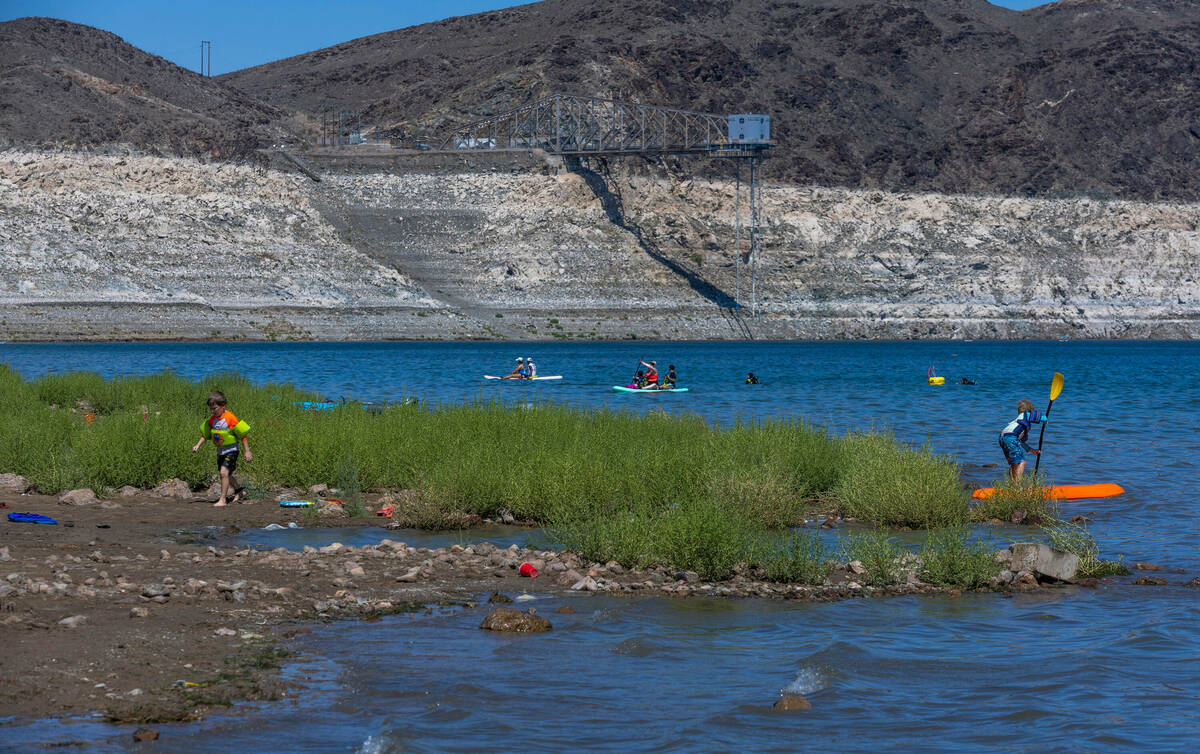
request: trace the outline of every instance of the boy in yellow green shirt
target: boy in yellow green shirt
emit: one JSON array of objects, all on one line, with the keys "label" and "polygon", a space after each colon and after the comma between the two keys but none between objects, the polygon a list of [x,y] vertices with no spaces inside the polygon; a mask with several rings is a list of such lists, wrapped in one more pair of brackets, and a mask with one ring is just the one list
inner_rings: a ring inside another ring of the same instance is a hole
[{"label": "boy in yellow green shirt", "polygon": [[[239,440],[244,447],[246,462],[252,461],[252,456],[247,437],[250,426],[245,422],[240,420],[227,409],[227,399],[221,391],[213,391],[206,401],[211,414],[202,424],[202,438],[191,448],[194,454],[210,438],[217,447],[217,461],[221,484],[220,499],[213,505],[217,507],[226,506],[239,453]],[[235,502],[239,499],[240,491],[233,496]]]}]

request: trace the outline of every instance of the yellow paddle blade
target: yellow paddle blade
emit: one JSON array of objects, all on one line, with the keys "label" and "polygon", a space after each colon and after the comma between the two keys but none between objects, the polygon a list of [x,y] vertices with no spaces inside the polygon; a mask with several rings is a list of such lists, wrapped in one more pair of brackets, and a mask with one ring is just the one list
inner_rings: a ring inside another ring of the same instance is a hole
[{"label": "yellow paddle blade", "polygon": [[1064,376],[1060,373],[1056,372],[1053,377],[1050,394],[1050,400],[1052,401],[1057,399],[1062,390],[1064,381]]}]

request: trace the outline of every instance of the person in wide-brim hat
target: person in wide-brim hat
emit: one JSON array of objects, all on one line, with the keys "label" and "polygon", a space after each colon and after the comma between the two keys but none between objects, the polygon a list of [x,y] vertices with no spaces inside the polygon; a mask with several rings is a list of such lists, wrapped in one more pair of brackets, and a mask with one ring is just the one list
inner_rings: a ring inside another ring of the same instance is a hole
[{"label": "person in wide-brim hat", "polygon": [[523,357],[516,357],[516,365],[512,371],[503,377],[503,379],[523,379],[525,369]]}]

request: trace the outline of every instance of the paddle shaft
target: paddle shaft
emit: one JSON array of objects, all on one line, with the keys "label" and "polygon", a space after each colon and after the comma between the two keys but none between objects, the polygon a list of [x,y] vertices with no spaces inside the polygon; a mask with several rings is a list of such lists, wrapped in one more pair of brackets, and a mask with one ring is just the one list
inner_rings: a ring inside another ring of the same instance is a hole
[{"label": "paddle shaft", "polygon": [[[1038,447],[1039,452],[1036,458],[1035,467],[1035,475],[1040,467],[1041,454],[1046,426],[1043,422],[1040,432]],[[1050,412],[1054,402],[1054,398],[1051,398],[1045,413],[1044,417],[1048,418]]]}]

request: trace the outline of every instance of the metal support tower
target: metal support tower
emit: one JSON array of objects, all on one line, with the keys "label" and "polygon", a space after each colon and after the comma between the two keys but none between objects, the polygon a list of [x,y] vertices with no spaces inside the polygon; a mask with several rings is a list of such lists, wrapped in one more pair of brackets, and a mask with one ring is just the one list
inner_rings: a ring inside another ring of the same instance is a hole
[{"label": "metal support tower", "polygon": [[326,146],[339,146],[345,144],[356,143],[352,137],[361,136],[362,125],[360,111],[344,108],[332,103],[322,103],[318,107],[321,117],[321,135],[317,143]]},{"label": "metal support tower", "polygon": [[710,151],[710,157],[723,157],[732,159],[735,167],[735,289],[734,297],[737,309],[741,308],[741,283],[743,259],[742,244],[742,162],[749,163],[748,189],[749,221],[746,227],[746,235],[748,246],[745,262],[748,267],[750,302],[750,311],[756,320],[761,318],[758,300],[758,291],[761,269],[762,223],[762,183],[760,173],[760,165],[772,143],[759,144],[730,144]]}]

